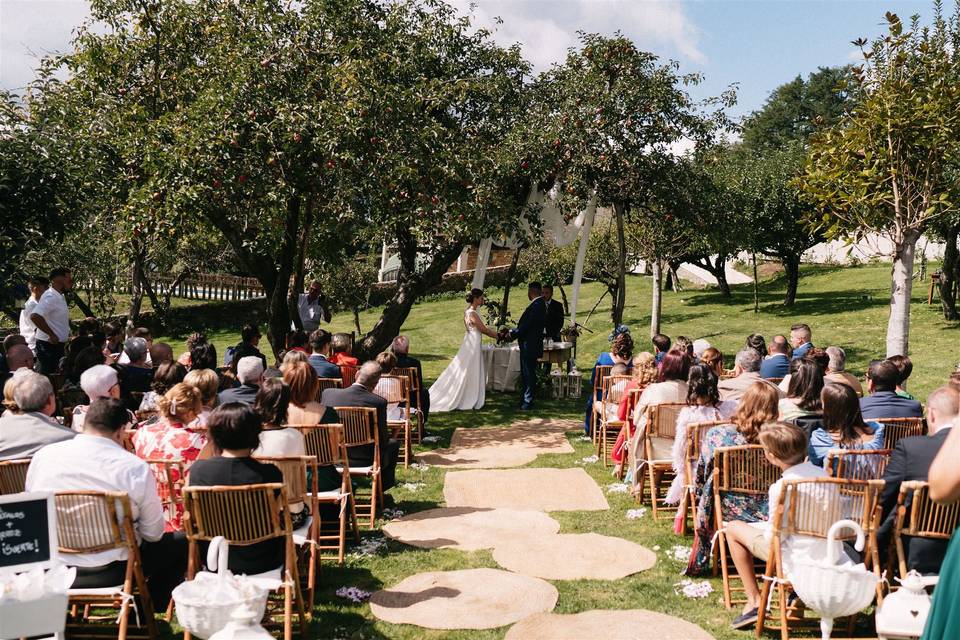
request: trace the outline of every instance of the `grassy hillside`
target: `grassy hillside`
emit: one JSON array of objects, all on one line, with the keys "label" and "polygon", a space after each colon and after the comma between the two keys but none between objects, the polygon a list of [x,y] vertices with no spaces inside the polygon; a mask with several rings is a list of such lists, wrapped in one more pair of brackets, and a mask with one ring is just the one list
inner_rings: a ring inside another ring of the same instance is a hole
[{"label": "grassy hillside", "polygon": [[[725,299],[713,289],[695,289],[664,293],[662,330],[670,336],[685,335],[692,339],[705,338],[724,352],[731,367],[733,356],[750,333],[759,332],[768,337],[787,332],[794,322],[807,322],[814,330],[814,343],[820,346],[838,345],[846,349],[849,370],[861,376],[871,359],[884,355],[889,291],[889,265],[878,264],[853,267],[805,266],[796,305],[791,310],[781,306],[783,283],[778,278],[761,283],[760,313],[754,314],[752,286],[734,287],[732,299]],[[958,325],[944,321],[937,306],[926,306],[927,282],[915,285],[913,300],[910,354],[915,364],[910,390],[924,396],[944,381],[960,357],[960,352],[955,347]],[[416,304],[402,330],[411,338],[412,351],[423,360],[425,377],[436,378],[457,349],[463,336],[462,314],[465,304],[459,298]],[[648,349],[651,285],[649,277],[629,276],[627,283],[627,305],[624,317],[641,349]],[[605,350],[610,329],[609,301],[606,297],[586,324],[594,333],[585,332],[579,343],[578,365],[582,371],[590,366],[599,352]],[[243,318],[224,318],[223,326],[208,329],[221,354],[228,345],[236,344]],[[589,282],[582,287],[577,319],[582,323],[602,292],[602,286]],[[335,316],[330,328],[335,331],[354,330],[352,315],[345,313]],[[519,318],[526,303],[524,291],[513,291],[510,308],[513,318]],[[361,314],[361,326],[365,331],[375,323],[381,311],[378,307]],[[181,350],[185,336],[164,337]],[[501,298],[501,290],[488,290],[488,297]]]}]

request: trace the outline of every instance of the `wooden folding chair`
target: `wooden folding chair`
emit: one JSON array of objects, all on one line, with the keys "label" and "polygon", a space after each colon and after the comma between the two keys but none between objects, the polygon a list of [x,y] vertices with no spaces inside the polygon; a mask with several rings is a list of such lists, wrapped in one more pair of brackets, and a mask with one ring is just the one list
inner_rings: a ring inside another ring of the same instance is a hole
[{"label": "wooden folding chair", "polygon": [[702,444],[707,432],[713,427],[732,424],[728,420],[693,423],[687,425],[686,435],[685,472],[686,477],[685,488],[678,511],[684,514],[681,522],[680,535],[686,536],[687,532],[687,514],[689,514],[691,524],[695,522],[697,505],[696,492],[696,470],[700,455]]},{"label": "wooden folding chair", "polygon": [[883,418],[871,420],[880,423],[884,425],[884,449],[893,449],[898,441],[903,438],[916,435],[924,435],[927,431],[927,427],[923,418]]},{"label": "wooden folding chair", "polygon": [[[282,623],[284,640],[291,640],[293,632],[293,612],[295,607],[299,623],[300,636],[306,639],[306,622],[293,537],[291,518],[285,488],[281,482],[251,485],[197,487],[188,485],[183,491],[185,510],[184,524],[189,545],[188,579],[193,579],[200,565],[199,545],[222,535],[231,547],[241,547],[276,539],[283,539],[285,547],[284,567],[277,569],[281,583],[277,590],[283,595],[283,618]],[[264,619],[273,626],[276,612],[269,605]],[[184,640],[190,640],[190,633],[184,632]]]},{"label": "wooden folding chair", "polygon": [[[158,638],[158,632],[152,603],[145,578],[132,520],[132,510],[128,495],[123,492],[70,491],[55,493],[59,549],[65,563],[70,565],[70,555],[98,553],[111,550],[123,550],[127,557],[123,583],[103,588],[68,589],[67,638],[95,637],[95,631],[106,627],[95,623],[102,621],[116,622],[118,640],[135,637]],[[140,622],[131,626],[130,615],[139,602],[142,610],[133,617]],[[91,615],[91,610],[115,609],[112,615]]]},{"label": "wooden folding chair", "polygon": [[865,480],[882,479],[885,470],[892,452],[890,449],[867,450],[849,449],[830,449],[824,462],[824,468],[831,477],[855,480]]},{"label": "wooden folding chair", "polygon": [[[612,365],[596,365],[594,372],[594,376],[591,397],[591,407],[593,407],[595,402],[602,399],[602,393],[603,383],[606,377],[609,376],[612,369]],[[595,409],[591,408],[590,427],[590,435],[595,445],[597,444],[598,434]]]},{"label": "wooden folding chair", "polygon": [[[288,508],[292,511],[294,506],[301,504],[311,514],[306,523],[292,531],[293,542],[297,551],[298,569],[307,589],[307,610],[311,612],[314,601],[317,574],[320,562],[317,538],[319,527],[319,520],[316,516],[317,512],[317,465],[314,456],[263,457],[257,456],[256,460],[276,466],[281,472],[283,477]],[[305,576],[302,569],[306,569]]]},{"label": "wooden folding chair", "polygon": [[347,510],[349,506],[349,521],[356,542],[360,543],[360,537],[346,448],[344,444],[344,429],[342,424],[323,424],[319,425],[299,425],[295,426],[304,436],[307,454],[313,457],[318,467],[332,467],[338,469],[342,479],[340,488],[322,491],[315,491],[312,496],[317,504],[333,504],[339,506],[338,528],[331,534],[323,528],[324,523],[320,517],[318,511],[314,511],[314,519],[318,521],[316,540],[320,557],[324,559],[323,551],[334,551],[337,562],[342,565],[345,559],[346,533],[348,518]]},{"label": "wooden folding chair", "polygon": [[352,385],[355,381],[356,375],[359,369],[359,367],[355,365],[340,365],[343,389]]},{"label": "wooden folding chair", "polygon": [[381,445],[377,425],[376,409],[367,407],[335,407],[344,431],[344,445],[348,452],[352,448],[373,446],[373,460],[369,466],[356,466],[344,467],[352,477],[368,478],[371,482],[370,495],[369,499],[361,499],[355,487],[353,493],[356,512],[359,517],[368,518],[369,529],[374,529],[378,503],[382,503],[382,480],[380,470],[380,449]]},{"label": "wooden folding chair", "polygon": [[960,523],[960,503],[940,504],[933,502],[929,496],[929,484],[925,481],[906,481],[901,484],[898,498],[896,519],[894,525],[893,542],[900,577],[905,576],[910,569],[903,539],[904,537],[923,538],[948,542]]},{"label": "wooden folding chair", "polygon": [[30,458],[9,460],[0,462],[0,495],[7,495],[24,492],[27,472],[31,461]]},{"label": "wooden folding chair", "polygon": [[338,389],[343,387],[343,382],[341,378],[318,378],[317,399],[316,397],[317,402],[320,402],[322,397],[323,392],[327,389],[334,388]]},{"label": "wooden folding chair", "polygon": [[[727,521],[725,517],[725,506],[729,501],[738,497],[747,497],[757,499],[768,494],[770,486],[780,478],[781,470],[766,459],[763,448],[759,445],[746,445],[733,447],[720,447],[714,450],[713,467],[713,490],[715,529],[717,533],[716,554],[719,558],[723,587],[724,605],[729,608],[747,601],[733,595],[743,593],[743,586],[735,587],[732,582],[740,580],[735,570],[731,573],[732,559],[729,554],[725,532]],[[758,569],[757,576],[762,576],[765,567],[761,564]]]},{"label": "wooden folding chair", "polygon": [[405,469],[409,466],[409,462],[412,457],[412,445],[411,432],[412,428],[410,398],[409,378],[391,375],[382,375],[373,392],[386,400],[388,404],[395,404],[400,412],[400,419],[387,419],[388,432],[402,442],[402,458]]},{"label": "wooden folding chair", "polygon": [[[866,560],[873,555],[872,547],[875,543],[876,506],[883,484],[882,480],[861,481],[838,478],[815,478],[798,480],[784,480],[778,503],[770,506],[772,531],[770,551],[761,589],[760,603],[770,602],[770,611],[764,606],[759,607],[756,635],[758,639],[765,630],[779,631],[782,640],[789,640],[791,629],[808,628],[819,630],[819,618],[805,615],[807,609],[798,598],[791,604],[788,599],[793,590],[784,570],[781,538],[796,535],[825,539],[831,526],[839,520],[848,519],[860,524],[867,540],[863,556]],[[837,540],[848,541],[856,537],[847,529]],[[771,588],[775,588],[777,593],[771,602]],[[879,567],[874,565],[873,569],[879,580]],[[847,627],[852,627],[854,620],[851,616]]]},{"label": "wooden folding chair", "polygon": [[616,376],[607,376],[604,380],[601,390],[601,398],[595,402],[594,413],[599,421],[599,433],[597,439],[597,454],[605,467],[607,466],[608,450],[616,441],[626,421],[619,420],[618,413],[620,403],[624,396],[627,383],[633,378],[628,375],[618,375]]},{"label": "wooden folding chair", "polygon": [[[666,403],[647,407],[646,426],[638,437],[642,437],[642,459],[638,460],[636,473],[641,484],[637,493],[638,498],[643,500],[644,486],[647,483],[653,519],[659,519],[661,511],[665,513],[675,513],[675,508],[665,505],[666,494],[673,477],[672,447],[676,432],[676,420],[678,415],[687,405],[683,403]],[[641,467],[645,467],[646,477],[641,476]]]},{"label": "wooden folding chair", "polygon": [[418,373],[416,367],[396,367],[391,371],[391,375],[405,377],[407,378],[409,385],[409,394],[411,402],[416,398],[416,406],[411,408],[411,419],[415,418],[415,422],[412,426],[412,433],[413,439],[416,443],[420,443],[422,439],[423,427],[423,416],[422,409],[423,403],[422,382]]}]

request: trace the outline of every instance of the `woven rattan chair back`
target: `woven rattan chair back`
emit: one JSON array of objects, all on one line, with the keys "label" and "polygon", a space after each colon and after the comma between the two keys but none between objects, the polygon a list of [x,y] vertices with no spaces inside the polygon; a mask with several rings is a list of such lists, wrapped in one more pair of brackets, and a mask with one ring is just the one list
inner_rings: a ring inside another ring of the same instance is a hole
[{"label": "woven rattan chair back", "polygon": [[893,449],[898,441],[903,438],[918,435],[922,435],[926,433],[926,425],[923,418],[883,418],[871,420],[880,423],[884,425],[884,449]]},{"label": "woven rattan chair back", "polygon": [[188,515],[184,520],[188,539],[196,541],[209,541],[218,536],[222,536],[232,545],[245,546],[285,536],[289,531],[289,516],[284,507],[287,500],[284,485],[279,482],[253,485],[198,487],[188,486],[183,489],[184,505]]},{"label": "woven rattan chair back", "polygon": [[882,478],[892,452],[890,449],[868,450],[844,449],[834,449],[829,451],[823,465],[831,477],[853,480],[870,480]]},{"label": "woven rattan chair back", "polygon": [[255,458],[263,463],[275,465],[281,472],[283,479],[288,504],[294,504],[309,501],[308,494],[309,489],[308,480],[308,469],[314,473],[312,477],[316,477],[316,464],[312,456],[258,457]]},{"label": "woven rattan chair back", "polygon": [[124,522],[129,522],[130,514],[130,502],[126,492],[73,491],[56,493],[55,499],[57,518],[58,542],[62,553],[69,554],[96,553],[130,546],[125,538]]},{"label": "woven rattan chair back", "polygon": [[421,389],[422,383],[419,379],[416,367],[395,367],[390,373],[390,375],[402,377],[405,377],[409,380],[411,392],[416,392]]},{"label": "woven rattan chair back", "polygon": [[31,459],[15,459],[0,462],[0,495],[7,495],[24,492],[27,472]]},{"label": "woven rattan chair back", "polygon": [[948,541],[960,524],[960,503],[940,504],[933,502],[929,495],[929,484],[925,481],[906,481],[901,484],[898,499],[898,508],[894,531],[894,547],[896,552],[900,576],[905,576],[909,568],[907,564],[907,555],[903,541],[904,536],[935,540]]},{"label": "woven rattan chair back", "polygon": [[382,375],[373,392],[377,395],[383,398],[389,403],[406,403],[409,408],[409,379],[405,377],[390,375]]},{"label": "woven rattan chair back", "polygon": [[375,427],[377,418],[376,409],[368,407],[334,407],[344,428],[344,442],[346,447],[352,447],[373,444],[378,442],[378,431]]},{"label": "woven rattan chair back", "polygon": [[684,403],[665,403],[663,404],[651,405],[648,410],[648,420],[647,429],[651,437],[667,438],[671,439],[676,437],[676,424],[678,415],[687,405]]},{"label": "woven rattan chair back", "polygon": [[618,406],[625,394],[627,384],[633,377],[629,375],[609,375],[604,380],[602,390],[602,401],[606,409],[610,405]]},{"label": "woven rattan chair back", "polygon": [[322,377],[318,379],[318,383],[317,400],[319,401],[323,392],[327,389],[336,388],[338,389],[343,387],[343,380],[340,378],[330,378]]},{"label": "woven rattan chair back", "polygon": [[731,425],[731,420],[721,420],[717,421],[709,421],[687,424],[686,437],[687,441],[686,450],[687,477],[692,481],[694,476],[694,472],[700,456],[703,443],[707,433],[711,429],[718,426]]},{"label": "woven rattan chair back", "polygon": [[297,429],[304,436],[306,453],[315,459],[318,466],[338,465],[343,463],[345,456],[343,449],[343,424],[321,424],[319,425],[287,425],[288,427]]},{"label": "woven rattan chair back", "polygon": [[[768,493],[770,485],[780,479],[781,471],[767,460],[762,445],[745,445],[733,447],[721,447],[714,450],[714,493],[722,501],[727,495],[758,495]],[[723,516],[718,513],[718,518]]]}]

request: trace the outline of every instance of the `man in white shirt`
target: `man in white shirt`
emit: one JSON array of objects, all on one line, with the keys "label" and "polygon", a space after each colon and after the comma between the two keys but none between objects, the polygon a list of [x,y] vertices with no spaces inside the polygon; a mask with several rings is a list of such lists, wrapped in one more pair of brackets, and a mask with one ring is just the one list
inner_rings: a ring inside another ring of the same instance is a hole
[{"label": "man in white shirt", "polygon": [[321,320],[329,323],[331,319],[330,312],[322,305],[323,299],[320,283],[314,279],[310,284],[307,292],[299,294],[298,307],[303,330],[309,334],[319,328]]},{"label": "man in white shirt", "polygon": [[[134,528],[140,547],[143,566],[155,611],[163,611],[166,607],[173,587],[182,582],[186,567],[186,542],[182,533],[164,533],[163,507],[157,491],[156,480],[148,464],[122,447],[123,430],[130,423],[129,412],[120,401],[110,398],[94,400],[87,413],[82,432],[71,440],[46,446],[35,454],[28,470],[26,481],[26,491],[121,491],[129,496]],[[78,568],[74,588],[104,588],[123,584],[128,555],[125,549],[113,549],[96,553],[64,555],[65,563]]]},{"label": "man in white shirt", "polygon": [[28,281],[28,286],[31,294],[27,299],[19,318],[19,332],[26,340],[27,346],[35,353],[36,334],[37,328],[31,318],[32,314],[39,302],[42,295],[47,289],[49,285],[49,279],[39,276],[33,276]]},{"label": "man in white shirt", "polygon": [[50,275],[50,288],[43,293],[37,305],[31,313],[30,318],[37,328],[36,334],[36,352],[40,372],[47,375],[56,373],[64,353],[64,345],[70,333],[69,314],[65,296],[73,287],[72,274],[68,268],[55,268]]}]

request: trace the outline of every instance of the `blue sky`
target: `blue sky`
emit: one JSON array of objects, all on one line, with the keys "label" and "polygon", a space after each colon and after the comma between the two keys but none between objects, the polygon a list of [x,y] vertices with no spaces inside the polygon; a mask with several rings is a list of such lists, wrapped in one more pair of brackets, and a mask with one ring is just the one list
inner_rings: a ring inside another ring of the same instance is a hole
[{"label": "blue sky", "polygon": [[[731,115],[742,116],[760,107],[773,87],[823,66],[841,65],[854,60],[851,40],[861,36],[869,38],[883,33],[883,12],[893,11],[905,19],[916,12],[928,18],[932,2],[888,2],[876,0],[795,1],[753,0],[703,0],[691,2],[642,0],[474,0],[474,16],[479,25],[494,27],[494,18],[500,16],[505,22],[497,27],[496,39],[504,43],[520,42],[528,59],[540,70],[563,58],[566,48],[575,44],[577,29],[610,34],[619,29],[641,48],[680,61],[683,71],[702,71],[707,80],[694,90],[697,96],[716,95],[731,83],[739,83],[739,100]],[[0,0],[0,89],[17,89],[30,79],[38,54],[68,49],[72,31],[88,13],[85,0]],[[458,8],[468,11],[472,0],[451,0]]]}]

